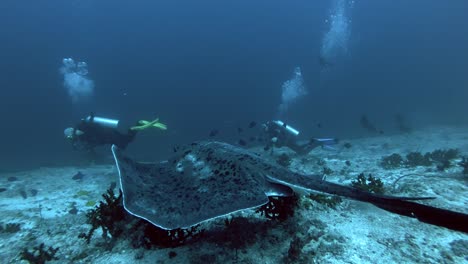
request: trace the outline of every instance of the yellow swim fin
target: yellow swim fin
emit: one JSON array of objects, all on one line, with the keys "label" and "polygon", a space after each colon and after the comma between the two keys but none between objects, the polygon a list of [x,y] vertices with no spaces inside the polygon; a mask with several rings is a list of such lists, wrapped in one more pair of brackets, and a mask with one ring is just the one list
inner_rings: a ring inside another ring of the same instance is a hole
[{"label": "yellow swim fin", "polygon": [[150,122],[145,120],[141,120],[137,123],[141,125],[134,126],[129,129],[133,130],[137,130],[140,131],[150,127],[160,128],[158,129],[166,130],[167,128],[168,127],[164,124],[159,122],[159,118],[156,119]]}]

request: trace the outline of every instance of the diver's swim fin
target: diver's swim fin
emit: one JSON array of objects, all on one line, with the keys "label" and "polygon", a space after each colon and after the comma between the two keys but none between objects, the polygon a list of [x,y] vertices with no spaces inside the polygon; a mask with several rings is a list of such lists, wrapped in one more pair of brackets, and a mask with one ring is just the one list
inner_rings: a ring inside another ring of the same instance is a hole
[{"label": "diver's swim fin", "polygon": [[139,123],[140,124],[144,126],[160,128],[160,129],[165,130],[167,129],[167,125],[164,124],[159,122],[159,120],[158,118],[150,122],[145,120],[140,120]]},{"label": "diver's swim fin", "polygon": [[320,143],[324,145],[333,145],[337,144],[338,140],[334,138],[315,138],[311,139],[313,140]]},{"label": "diver's swim fin", "polygon": [[314,138],[311,140],[313,140],[319,144],[323,149],[332,150],[336,150],[338,149],[334,146],[338,143],[338,140],[335,138]]},{"label": "diver's swim fin", "polygon": [[138,123],[141,125],[134,126],[129,129],[134,130],[138,130],[138,131],[146,129],[152,127],[158,128],[166,131],[167,127],[165,124],[159,122],[159,118],[156,119],[150,122],[145,120],[140,120]]}]

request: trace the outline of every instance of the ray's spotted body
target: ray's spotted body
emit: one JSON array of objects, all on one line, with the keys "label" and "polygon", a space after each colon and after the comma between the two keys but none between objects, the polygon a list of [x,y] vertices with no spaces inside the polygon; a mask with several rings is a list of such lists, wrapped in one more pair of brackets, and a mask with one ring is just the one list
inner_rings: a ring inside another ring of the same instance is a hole
[{"label": "ray's spotted body", "polygon": [[375,194],[321,180],[321,175],[305,175],[293,172],[287,168],[277,165],[246,149],[216,141],[202,141],[177,149],[175,155],[168,160],[157,163],[142,163],[136,162],[125,156],[117,146],[111,146],[118,170],[123,196],[124,207],[130,213],[164,229],[188,228],[205,221],[230,214],[237,211],[262,206],[268,202],[268,196],[290,196],[295,192],[304,192],[318,191],[347,197],[361,201],[368,202],[388,211],[403,215],[417,218],[421,221],[461,231],[468,232],[465,224],[468,220],[468,215],[416,203],[410,200],[434,199],[427,197],[398,197]]}]

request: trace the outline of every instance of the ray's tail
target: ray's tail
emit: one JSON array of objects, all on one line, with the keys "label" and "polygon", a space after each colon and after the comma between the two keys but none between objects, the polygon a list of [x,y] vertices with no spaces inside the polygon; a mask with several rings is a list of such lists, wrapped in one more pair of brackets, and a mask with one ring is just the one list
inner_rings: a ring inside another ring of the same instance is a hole
[{"label": "ray's tail", "polygon": [[445,227],[450,229],[468,233],[468,215],[466,214],[449,210],[430,206],[406,200],[384,198],[379,197],[370,203],[372,203],[378,207],[391,212],[411,217],[417,218],[419,221],[434,225]]},{"label": "ray's tail", "polygon": [[406,216],[415,218],[422,222],[443,227],[461,232],[468,233],[468,214],[463,213],[421,204],[413,201],[418,200],[436,199],[433,197],[404,197],[381,195],[364,191],[351,187],[341,185],[324,181],[314,180],[313,181],[314,190],[346,197],[361,201],[370,203],[387,211]]}]

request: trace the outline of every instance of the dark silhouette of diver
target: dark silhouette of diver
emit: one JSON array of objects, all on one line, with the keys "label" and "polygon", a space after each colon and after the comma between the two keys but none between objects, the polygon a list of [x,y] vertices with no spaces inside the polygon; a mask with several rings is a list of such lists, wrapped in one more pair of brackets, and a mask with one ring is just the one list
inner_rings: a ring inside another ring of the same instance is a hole
[{"label": "dark silhouette of diver", "polygon": [[321,70],[324,70],[332,67],[335,64],[332,61],[326,58],[322,55],[319,55],[318,60],[319,65]]},{"label": "dark silhouette of diver", "polygon": [[122,133],[117,129],[118,127],[119,121],[113,119],[98,117],[92,114],[87,117],[82,119],[76,126],[67,128],[64,131],[65,137],[70,140],[74,149],[84,151],[93,152],[94,148],[98,146],[114,144],[120,148],[125,149],[129,143],[133,141],[138,131],[140,131],[150,127],[156,127],[163,130],[167,129],[166,125],[161,123],[156,119],[150,122],[145,120],[140,120],[136,126],[130,127],[126,133]]},{"label": "dark silhouette of diver", "polygon": [[287,147],[295,152],[300,155],[305,155],[317,147],[322,146],[322,147],[336,144],[337,140],[333,138],[311,138],[308,142],[304,143],[299,143],[298,140],[299,131],[293,128],[282,121],[278,120],[273,120],[275,121],[270,121],[263,125],[263,131],[266,143],[264,150],[267,151],[275,147]]}]

